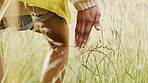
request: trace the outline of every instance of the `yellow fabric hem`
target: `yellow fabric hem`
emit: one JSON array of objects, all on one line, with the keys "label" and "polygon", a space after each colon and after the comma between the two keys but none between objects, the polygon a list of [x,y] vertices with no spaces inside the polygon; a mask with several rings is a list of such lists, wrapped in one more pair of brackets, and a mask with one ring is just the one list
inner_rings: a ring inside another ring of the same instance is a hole
[{"label": "yellow fabric hem", "polygon": [[[66,4],[66,5],[61,3],[59,7],[59,4],[57,3],[57,4],[54,3],[53,4],[51,3],[49,4],[48,2],[45,1],[43,2],[43,1],[41,2],[41,0],[35,0],[35,3],[34,0],[26,0],[26,3],[30,4],[37,7],[39,7],[50,11],[56,13],[59,16],[65,19],[68,24],[71,22],[71,16],[70,16],[70,12],[68,7],[68,4]],[[63,7],[65,7],[65,8],[61,8],[61,4],[62,4]],[[23,1],[23,0],[19,0],[19,1]],[[37,11],[39,13],[40,11]],[[41,12],[43,12],[41,11]],[[65,5],[65,6],[64,5]],[[67,6],[66,6],[67,5]]]}]

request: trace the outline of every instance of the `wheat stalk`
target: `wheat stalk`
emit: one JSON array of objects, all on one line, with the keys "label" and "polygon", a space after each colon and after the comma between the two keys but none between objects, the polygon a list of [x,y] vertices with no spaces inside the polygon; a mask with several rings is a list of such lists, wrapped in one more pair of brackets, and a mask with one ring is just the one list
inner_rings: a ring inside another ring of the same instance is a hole
[{"label": "wheat stalk", "polygon": [[4,2],[0,10],[0,21],[1,21],[7,9],[11,2],[11,0],[4,0]]}]

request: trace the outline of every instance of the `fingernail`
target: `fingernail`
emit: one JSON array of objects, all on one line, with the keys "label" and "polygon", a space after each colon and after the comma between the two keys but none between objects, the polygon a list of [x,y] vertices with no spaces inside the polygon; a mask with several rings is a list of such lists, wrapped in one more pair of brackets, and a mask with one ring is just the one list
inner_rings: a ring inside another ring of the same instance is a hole
[{"label": "fingernail", "polygon": [[98,26],[95,27],[97,28],[95,29],[100,30],[100,27]]},{"label": "fingernail", "polygon": [[81,48],[85,48],[85,44],[82,44]]},{"label": "fingernail", "polygon": [[81,47],[81,45],[79,44],[75,47],[78,49],[82,48]]},{"label": "fingernail", "polygon": [[78,49],[79,47],[79,45],[77,44],[75,44],[75,48]]},{"label": "fingernail", "polygon": [[77,51],[79,48],[79,46],[76,46]]}]

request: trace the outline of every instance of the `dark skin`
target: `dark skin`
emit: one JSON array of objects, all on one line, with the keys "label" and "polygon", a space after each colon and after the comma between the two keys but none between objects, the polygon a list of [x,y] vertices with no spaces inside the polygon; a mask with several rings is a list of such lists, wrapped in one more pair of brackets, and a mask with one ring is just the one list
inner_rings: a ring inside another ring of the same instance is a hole
[{"label": "dark skin", "polygon": [[100,16],[101,16],[99,8],[97,6],[93,6],[95,7],[92,7],[82,11],[79,11],[77,15],[77,22],[75,32],[75,39],[76,47],[81,48],[85,45],[86,45],[88,38],[93,27],[93,26],[97,29],[95,30],[100,30],[99,25],[100,25],[99,20],[100,20]]},{"label": "dark skin", "polygon": [[[62,29],[61,26],[65,27],[65,25],[61,25],[53,24],[55,23],[51,21],[53,21],[52,18],[50,18],[43,22],[45,27],[46,27],[52,30],[52,34],[51,32],[47,32],[47,36],[51,38],[56,42],[60,42],[64,44],[63,45],[59,47],[57,46],[58,49],[52,53],[49,63],[49,65],[53,62],[57,60],[61,60],[60,61],[56,66],[55,68],[51,68],[50,70],[46,72],[42,81],[45,83],[49,83],[52,82],[53,78],[58,75],[58,71],[59,73],[62,69],[63,71],[64,66],[67,62],[68,56],[68,48],[69,44],[68,37],[68,28],[66,28]],[[78,11],[77,18],[77,22],[75,31],[75,41],[76,47],[81,48],[85,45],[86,45],[88,38],[93,27],[93,26],[98,30],[99,30],[99,26],[100,12],[98,7],[96,6],[80,11]],[[19,16],[14,17],[11,17],[5,18],[7,23],[7,26],[18,28],[16,30],[18,30],[19,21],[18,20]],[[65,69],[62,73],[62,79],[58,78],[56,82],[57,83],[62,83],[63,78],[65,74]],[[56,16],[55,16],[61,23],[59,24],[64,24],[65,22],[65,20]],[[0,73],[1,78],[3,76],[3,72],[2,67],[0,62]],[[64,52],[64,53],[61,52],[65,51]],[[63,53],[62,54],[62,55],[59,54]],[[11,9],[10,12],[12,11]],[[17,7],[16,9],[18,9]],[[15,11],[14,14],[15,15]],[[56,26],[58,27],[55,27]]]},{"label": "dark skin", "polygon": [[[98,30],[100,30],[99,25],[100,15],[101,15],[98,7],[97,6],[93,6],[95,7],[92,7],[88,9],[82,11],[78,11],[77,20],[76,31],[75,35],[76,41],[76,47],[81,48],[82,48],[84,44],[85,45],[87,41],[90,33],[93,26]],[[62,30],[63,29],[59,30],[54,28],[52,30],[56,31],[54,32],[58,32],[62,35],[60,37],[59,35],[59,39],[57,35],[57,38],[55,34],[55,36],[53,35],[49,37],[53,38],[55,41],[59,41],[62,42],[66,45],[59,47],[57,52],[54,52],[52,56],[51,57],[50,63],[49,64],[58,59],[61,59],[59,63],[58,65],[57,63],[57,67],[50,70],[46,73],[44,78],[44,82],[47,83],[52,81],[53,76],[56,76],[57,72],[61,71],[64,66],[67,62],[68,56],[67,57],[68,53],[66,52],[64,52],[63,57],[59,56],[57,56],[62,50],[63,49],[67,50],[68,52],[68,41],[67,37],[69,36],[64,35],[67,30],[68,29]],[[56,82],[57,83],[62,83],[62,80],[65,74],[65,69],[62,73],[62,78],[60,81],[60,77]],[[61,41],[61,38],[63,38],[63,40]],[[86,40],[86,41],[81,40],[83,39]],[[66,33],[67,35],[69,34],[67,33]],[[51,77],[50,79],[48,78]],[[48,22],[47,23],[48,25]],[[63,37],[62,36],[63,34]]]}]

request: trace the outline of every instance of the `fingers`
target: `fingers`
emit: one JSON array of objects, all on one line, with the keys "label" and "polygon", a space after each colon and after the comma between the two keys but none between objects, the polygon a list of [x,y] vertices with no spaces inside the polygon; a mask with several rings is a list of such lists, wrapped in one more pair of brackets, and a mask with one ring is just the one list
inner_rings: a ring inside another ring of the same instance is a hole
[{"label": "fingers", "polygon": [[100,12],[98,8],[97,7],[93,7],[86,10],[80,11],[78,13],[77,19],[77,23],[75,31],[76,31],[75,35],[75,39],[76,47],[81,48],[86,44],[91,31],[94,24],[94,27],[98,30],[100,30],[99,25],[100,25],[99,21],[100,17]]},{"label": "fingers", "polygon": [[99,13],[97,13],[95,18],[94,25],[94,26],[96,30],[100,30],[100,26],[99,28],[100,24],[100,18],[101,14]]},{"label": "fingers", "polygon": [[86,25],[85,29],[86,28],[84,32],[82,41],[81,46],[82,48],[85,44],[86,46],[86,44],[88,40],[88,38],[92,29],[93,25],[93,22],[87,22]]},{"label": "fingers", "polygon": [[[93,21],[87,20],[89,21],[81,20],[80,23],[77,23],[76,30],[76,47],[81,48],[86,44],[91,31],[93,25]],[[77,30],[78,30],[78,31],[77,32]]]},{"label": "fingers", "polygon": [[80,27],[81,23],[80,20],[77,20],[77,23],[75,31],[75,43],[77,48],[79,40],[80,34],[80,29],[81,25]]},{"label": "fingers", "polygon": [[85,21],[84,16],[83,14],[79,24],[79,28],[80,28],[78,32],[78,39],[76,44],[76,48],[77,47],[81,48],[83,39],[84,32],[86,27],[85,28],[86,24],[86,19]]}]

